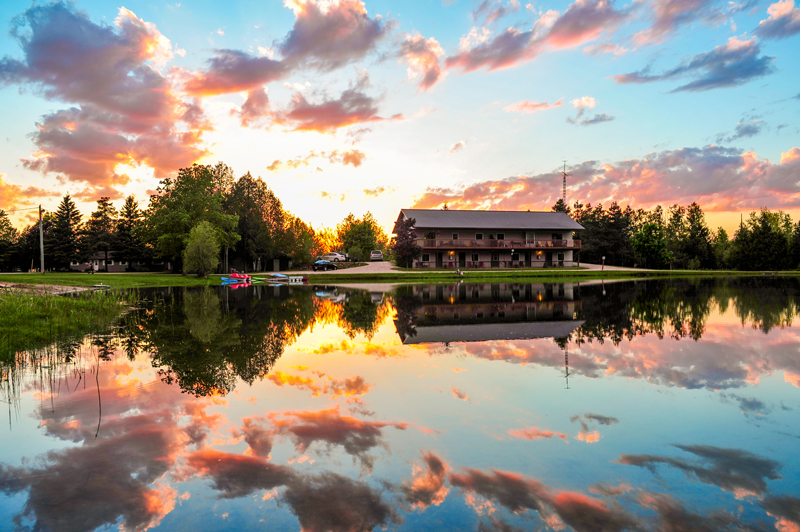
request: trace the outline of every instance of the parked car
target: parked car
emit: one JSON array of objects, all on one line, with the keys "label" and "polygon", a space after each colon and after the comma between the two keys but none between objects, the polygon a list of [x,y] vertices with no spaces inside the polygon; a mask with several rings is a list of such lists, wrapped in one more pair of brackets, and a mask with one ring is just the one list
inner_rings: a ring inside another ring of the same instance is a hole
[{"label": "parked car", "polygon": [[320,259],[329,261],[334,262],[342,262],[346,261],[346,255],[341,253],[335,252],[330,252],[323,255]]},{"label": "parked car", "polygon": [[319,271],[336,270],[338,269],[337,265],[332,262],[328,260],[317,260],[312,266],[312,271]]},{"label": "parked car", "polygon": [[382,251],[378,250],[372,250],[370,254],[370,261],[382,261],[383,259],[383,255]]}]

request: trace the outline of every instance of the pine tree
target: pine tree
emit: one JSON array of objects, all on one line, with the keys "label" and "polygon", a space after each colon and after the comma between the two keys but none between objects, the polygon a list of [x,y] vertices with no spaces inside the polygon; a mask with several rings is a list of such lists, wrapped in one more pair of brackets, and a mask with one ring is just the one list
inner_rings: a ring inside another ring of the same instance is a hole
[{"label": "pine tree", "polygon": [[108,256],[108,252],[114,247],[115,228],[117,221],[117,212],[114,206],[110,202],[110,197],[102,197],[97,202],[97,210],[92,213],[90,218],[85,225],[85,236],[86,254],[90,257],[98,252],[104,252],[104,265],[103,269],[107,272]]},{"label": "pine tree", "polygon": [[71,262],[76,262],[80,259],[81,239],[81,214],[68,193],[62,200],[55,214],[53,229],[49,233],[45,243],[46,258],[45,265],[57,270],[69,269]]},{"label": "pine tree", "polygon": [[146,249],[139,238],[138,233],[142,223],[142,214],[134,198],[131,194],[126,199],[119,213],[114,239],[114,249],[116,257],[121,261],[130,265],[137,261],[141,261],[147,258],[147,254]]},{"label": "pine tree", "polygon": [[395,229],[396,237],[394,241],[393,250],[398,264],[407,267],[411,267],[413,260],[420,256],[422,249],[416,242],[416,233],[414,228],[416,222],[416,218],[408,218],[397,223]]}]

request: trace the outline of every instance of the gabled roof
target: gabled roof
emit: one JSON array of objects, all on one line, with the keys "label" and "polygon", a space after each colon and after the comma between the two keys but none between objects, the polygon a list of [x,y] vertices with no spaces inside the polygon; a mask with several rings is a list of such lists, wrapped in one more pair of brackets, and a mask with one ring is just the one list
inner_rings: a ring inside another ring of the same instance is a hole
[{"label": "gabled roof", "polygon": [[583,230],[584,228],[565,213],[553,212],[462,210],[452,210],[402,209],[398,217],[398,221],[404,218],[416,218],[415,228],[480,229],[513,230],[518,229],[528,230],[559,230],[568,231]]}]

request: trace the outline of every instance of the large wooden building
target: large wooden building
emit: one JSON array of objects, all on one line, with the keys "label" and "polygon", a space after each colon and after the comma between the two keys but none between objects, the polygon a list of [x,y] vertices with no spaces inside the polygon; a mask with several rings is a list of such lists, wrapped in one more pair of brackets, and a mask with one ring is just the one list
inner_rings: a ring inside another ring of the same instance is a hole
[{"label": "large wooden building", "polygon": [[418,245],[422,247],[422,255],[412,263],[414,268],[510,268],[533,267],[569,267],[578,264],[577,253],[580,249],[580,240],[573,239],[573,233],[585,229],[565,213],[556,212],[401,209],[397,222],[414,217]]}]

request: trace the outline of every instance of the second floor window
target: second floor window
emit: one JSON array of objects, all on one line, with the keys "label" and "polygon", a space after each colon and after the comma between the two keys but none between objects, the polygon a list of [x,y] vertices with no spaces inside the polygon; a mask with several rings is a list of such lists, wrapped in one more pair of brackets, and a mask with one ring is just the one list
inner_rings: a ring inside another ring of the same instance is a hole
[{"label": "second floor window", "polygon": [[476,233],[475,238],[477,240],[482,240],[483,238],[483,234],[481,233]]},{"label": "second floor window", "polygon": [[452,239],[454,240],[458,240],[459,238],[459,234],[457,233],[453,233],[452,235]]},{"label": "second floor window", "polygon": [[427,232],[429,233],[425,233],[424,238],[429,240],[433,240],[437,237],[436,236],[435,232]]},{"label": "second floor window", "polygon": [[497,240],[504,240],[504,234],[502,233],[498,233],[497,236]]}]

